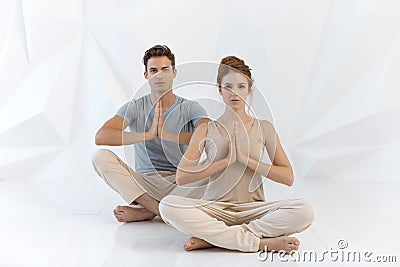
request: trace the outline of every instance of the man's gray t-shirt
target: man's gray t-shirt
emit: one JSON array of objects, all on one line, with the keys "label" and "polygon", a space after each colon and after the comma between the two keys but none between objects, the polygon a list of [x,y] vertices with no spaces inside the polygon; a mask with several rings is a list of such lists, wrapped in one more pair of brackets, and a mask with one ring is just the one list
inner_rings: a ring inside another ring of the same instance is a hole
[{"label": "man's gray t-shirt", "polygon": [[[155,138],[155,139],[134,144],[135,152],[135,171],[143,173],[153,172],[159,170],[164,170],[175,171],[181,159],[187,148],[187,145],[179,144]],[[207,118],[207,114],[203,107],[198,103],[176,95],[174,103],[167,111],[163,112],[164,120],[164,126],[168,132],[193,132],[197,123],[200,119]],[[122,117],[127,121],[131,132],[148,132],[152,124],[154,116],[154,109],[151,102],[149,94],[138,99],[130,101],[125,104],[119,109],[115,115]]]}]

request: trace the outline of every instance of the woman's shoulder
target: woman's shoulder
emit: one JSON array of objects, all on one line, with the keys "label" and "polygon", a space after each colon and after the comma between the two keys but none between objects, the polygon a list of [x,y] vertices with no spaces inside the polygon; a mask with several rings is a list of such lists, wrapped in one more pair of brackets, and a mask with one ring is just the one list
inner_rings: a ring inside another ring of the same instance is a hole
[{"label": "woman's shoulder", "polygon": [[268,120],[262,119],[258,119],[256,118],[257,121],[262,125],[268,127],[273,127],[273,124]]},{"label": "woman's shoulder", "polygon": [[203,122],[199,124],[198,124],[195,131],[199,133],[204,133],[206,134],[208,130],[210,123],[214,122],[211,120],[207,122]]},{"label": "woman's shoulder", "polygon": [[217,130],[217,124],[219,124],[219,122],[215,120],[209,120],[211,121],[201,123],[197,126],[196,130],[197,134],[203,137],[209,136],[207,135],[210,133],[216,132],[214,131]]},{"label": "woman's shoulder", "polygon": [[268,134],[275,133],[275,128],[272,122],[268,120],[257,119],[258,122],[260,126],[264,133],[264,134]]},{"label": "woman's shoulder", "polygon": [[210,120],[206,123],[202,123],[206,125],[205,127],[207,127],[207,128],[215,126],[220,123],[221,122],[219,122],[216,120]]}]

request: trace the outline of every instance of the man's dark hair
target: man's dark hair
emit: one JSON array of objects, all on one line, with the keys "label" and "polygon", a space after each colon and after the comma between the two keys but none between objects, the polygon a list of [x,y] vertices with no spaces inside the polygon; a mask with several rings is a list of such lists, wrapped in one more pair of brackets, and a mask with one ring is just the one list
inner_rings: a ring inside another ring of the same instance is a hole
[{"label": "man's dark hair", "polygon": [[147,71],[147,63],[150,58],[155,57],[164,56],[169,57],[167,58],[171,60],[172,67],[174,70],[175,66],[175,57],[174,55],[169,48],[165,45],[155,45],[146,51],[144,56],[143,59],[143,63],[145,67],[145,71]]}]

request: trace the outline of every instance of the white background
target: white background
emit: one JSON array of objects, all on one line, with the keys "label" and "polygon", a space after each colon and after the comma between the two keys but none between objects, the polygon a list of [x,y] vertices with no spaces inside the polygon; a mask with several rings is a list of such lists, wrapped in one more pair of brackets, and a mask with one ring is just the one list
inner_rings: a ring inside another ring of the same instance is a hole
[{"label": "white background", "polygon": [[[144,83],[142,59],[145,50],[156,44],[167,44],[175,54],[179,72],[179,65],[197,61],[218,63],[223,56],[233,55],[243,58],[252,69],[255,81],[263,97],[254,97],[253,106],[261,117],[271,111],[275,127],[295,169],[295,184],[292,188],[266,183],[267,198],[279,198],[297,195],[308,197],[322,204],[324,199],[332,204],[339,195],[345,195],[344,207],[353,202],[362,210],[360,214],[370,217],[371,211],[360,197],[379,205],[373,212],[385,210],[388,202],[381,200],[399,190],[400,109],[400,1],[210,1],[159,1],[79,0],[58,1],[42,0],[0,0],[0,208],[2,219],[10,224],[0,234],[0,239],[16,241],[16,250],[22,245],[15,240],[33,237],[28,234],[18,234],[18,230],[11,227],[21,214],[11,215],[18,211],[36,214],[97,214],[104,210],[111,211],[110,197],[122,203],[93,172],[90,160],[92,153],[97,149],[94,143],[94,133],[124,103],[134,96]],[[180,94],[194,99],[198,97],[194,91],[187,90]],[[326,216],[327,207],[319,206],[321,217]],[[48,264],[35,254],[37,262]],[[320,230],[318,238],[323,239],[324,231]],[[110,148],[119,153],[123,151],[119,148]],[[374,229],[386,228],[386,223]],[[367,182],[370,186],[363,191],[363,187]],[[333,229],[324,225],[320,229]],[[340,208],[333,212],[340,215]],[[327,223],[332,219],[325,217]],[[349,209],[346,214],[353,214]]]}]

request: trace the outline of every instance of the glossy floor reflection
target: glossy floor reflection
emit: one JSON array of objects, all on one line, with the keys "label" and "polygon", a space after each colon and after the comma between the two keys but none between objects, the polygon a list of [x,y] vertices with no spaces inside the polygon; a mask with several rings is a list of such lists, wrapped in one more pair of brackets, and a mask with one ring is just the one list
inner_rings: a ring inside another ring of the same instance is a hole
[{"label": "glossy floor reflection", "polygon": [[[242,253],[216,248],[190,252],[185,252],[182,247],[188,237],[162,222],[158,217],[151,221],[125,224],[119,223],[114,219],[112,211],[115,206],[123,203],[120,197],[106,187],[100,180],[94,176],[85,183],[80,183],[21,180],[0,180],[0,266],[203,266],[298,266],[307,266],[312,263],[306,261],[294,262],[287,257],[280,261],[276,255],[271,264],[271,254],[266,261],[261,261],[256,253]],[[278,199],[281,194],[285,197],[300,196],[308,198],[316,204],[317,216],[313,226],[304,232],[296,235],[301,241],[300,254],[307,250],[314,250],[320,259],[324,250],[338,250],[337,240],[344,239],[348,245],[347,250],[371,251],[373,256],[380,255],[395,255],[399,261],[397,225],[400,225],[400,208],[396,203],[400,203],[399,183],[325,181],[307,180],[296,184],[294,188],[279,187],[277,191],[272,185],[266,188],[268,199]],[[320,265],[336,266],[343,263],[335,262],[325,259]],[[384,266],[378,263],[369,263],[368,266]],[[344,265],[355,265],[346,261]],[[384,263],[385,267],[393,264]]]}]

